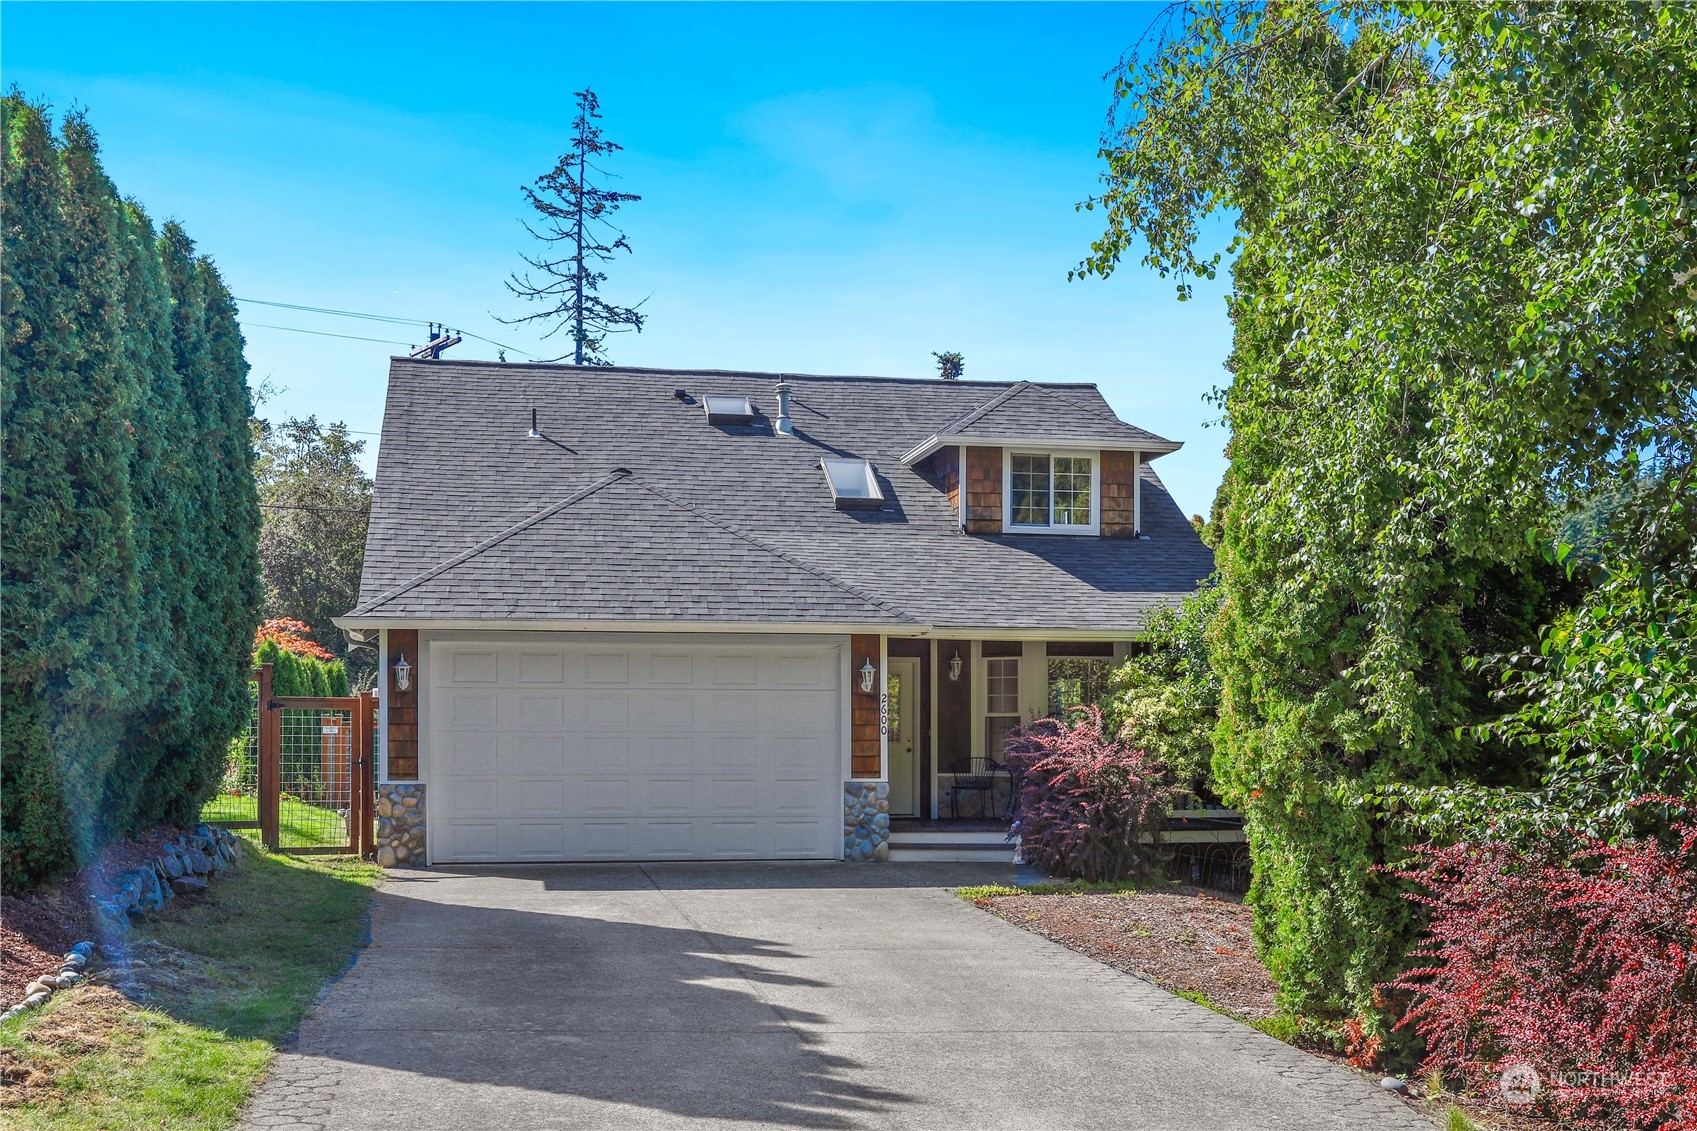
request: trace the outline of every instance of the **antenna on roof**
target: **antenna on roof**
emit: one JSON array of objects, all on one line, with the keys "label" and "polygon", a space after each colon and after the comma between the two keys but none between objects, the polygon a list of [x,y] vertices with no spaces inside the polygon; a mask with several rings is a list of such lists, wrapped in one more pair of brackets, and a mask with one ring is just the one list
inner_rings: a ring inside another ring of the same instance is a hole
[{"label": "antenna on roof", "polygon": [[463,338],[456,333],[436,323],[428,323],[432,339],[423,346],[413,349],[410,354],[412,358],[434,360],[439,359],[443,351],[461,342]]}]

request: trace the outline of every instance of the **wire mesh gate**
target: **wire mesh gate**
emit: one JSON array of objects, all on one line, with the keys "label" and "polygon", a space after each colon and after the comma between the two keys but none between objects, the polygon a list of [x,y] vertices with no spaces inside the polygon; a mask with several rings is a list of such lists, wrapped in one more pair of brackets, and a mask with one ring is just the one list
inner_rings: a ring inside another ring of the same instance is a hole
[{"label": "wire mesh gate", "polygon": [[266,846],[285,852],[366,855],[374,849],[373,829],[375,697],[357,695],[342,697],[264,696],[258,729],[259,827]]}]

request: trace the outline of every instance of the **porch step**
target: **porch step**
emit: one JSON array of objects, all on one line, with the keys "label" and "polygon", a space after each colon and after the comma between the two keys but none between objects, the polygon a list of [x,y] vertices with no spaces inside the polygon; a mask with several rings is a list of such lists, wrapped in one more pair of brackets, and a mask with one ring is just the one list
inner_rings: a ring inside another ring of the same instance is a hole
[{"label": "porch step", "polygon": [[948,829],[907,829],[892,827],[890,838],[891,846],[946,845],[972,845],[995,844],[1011,848],[1013,842],[1005,840],[1001,829],[952,830]]},{"label": "porch step", "polygon": [[1013,863],[1015,845],[1006,841],[990,842],[904,843],[891,837],[888,859],[893,862],[907,861]]}]

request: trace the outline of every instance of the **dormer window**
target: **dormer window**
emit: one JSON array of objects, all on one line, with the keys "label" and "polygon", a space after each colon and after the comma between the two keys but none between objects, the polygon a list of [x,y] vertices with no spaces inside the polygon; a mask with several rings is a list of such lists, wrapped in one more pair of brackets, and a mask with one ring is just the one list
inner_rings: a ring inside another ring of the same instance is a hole
[{"label": "dormer window", "polygon": [[709,423],[720,424],[747,424],[752,422],[755,416],[755,410],[749,398],[740,396],[706,395],[703,399],[707,419]]},{"label": "dormer window", "polygon": [[1098,486],[1099,467],[1095,452],[1032,452],[1015,450],[1008,453],[1004,480],[1005,527],[1009,532],[1095,534],[1099,531]]},{"label": "dormer window", "polygon": [[824,458],[819,463],[824,471],[836,505],[840,509],[877,509],[883,506],[884,500],[870,461],[864,459]]}]

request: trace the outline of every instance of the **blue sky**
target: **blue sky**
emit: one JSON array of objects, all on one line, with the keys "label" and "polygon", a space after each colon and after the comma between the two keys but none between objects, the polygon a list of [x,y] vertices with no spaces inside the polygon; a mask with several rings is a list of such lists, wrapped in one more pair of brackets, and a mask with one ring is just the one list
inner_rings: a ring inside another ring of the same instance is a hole
[{"label": "blue sky", "polygon": [[[1108,282],[1066,280],[1099,228],[1073,205],[1095,190],[1097,139],[1110,99],[1103,77],[1156,11],[1139,4],[309,4],[65,5],[7,3],[0,70],[28,94],[89,109],[112,177],[157,219],[181,219],[240,297],[442,321],[532,353],[546,353],[536,330],[497,323],[525,309],[501,285],[525,248],[519,187],[550,166],[567,139],[573,91],[590,84],[602,100],[607,137],[626,146],[609,164],[643,200],[622,213],[635,254],[610,269],[609,299],[646,302],[647,330],[615,340],[613,358],[624,364],[914,376],[934,375],[931,350],[961,350],[969,378],[1095,380],[1123,417],[1187,445],[1156,465],[1185,511],[1206,513],[1223,468],[1224,435],[1203,395],[1224,380],[1230,334],[1221,284],[1180,305],[1171,282],[1130,264]],[[289,333],[268,323],[411,343],[424,331],[247,305],[242,311],[254,376],[283,389],[261,411],[274,418],[312,413],[372,434],[379,428],[389,344]],[[469,341],[455,354],[493,358],[494,346]]]}]

